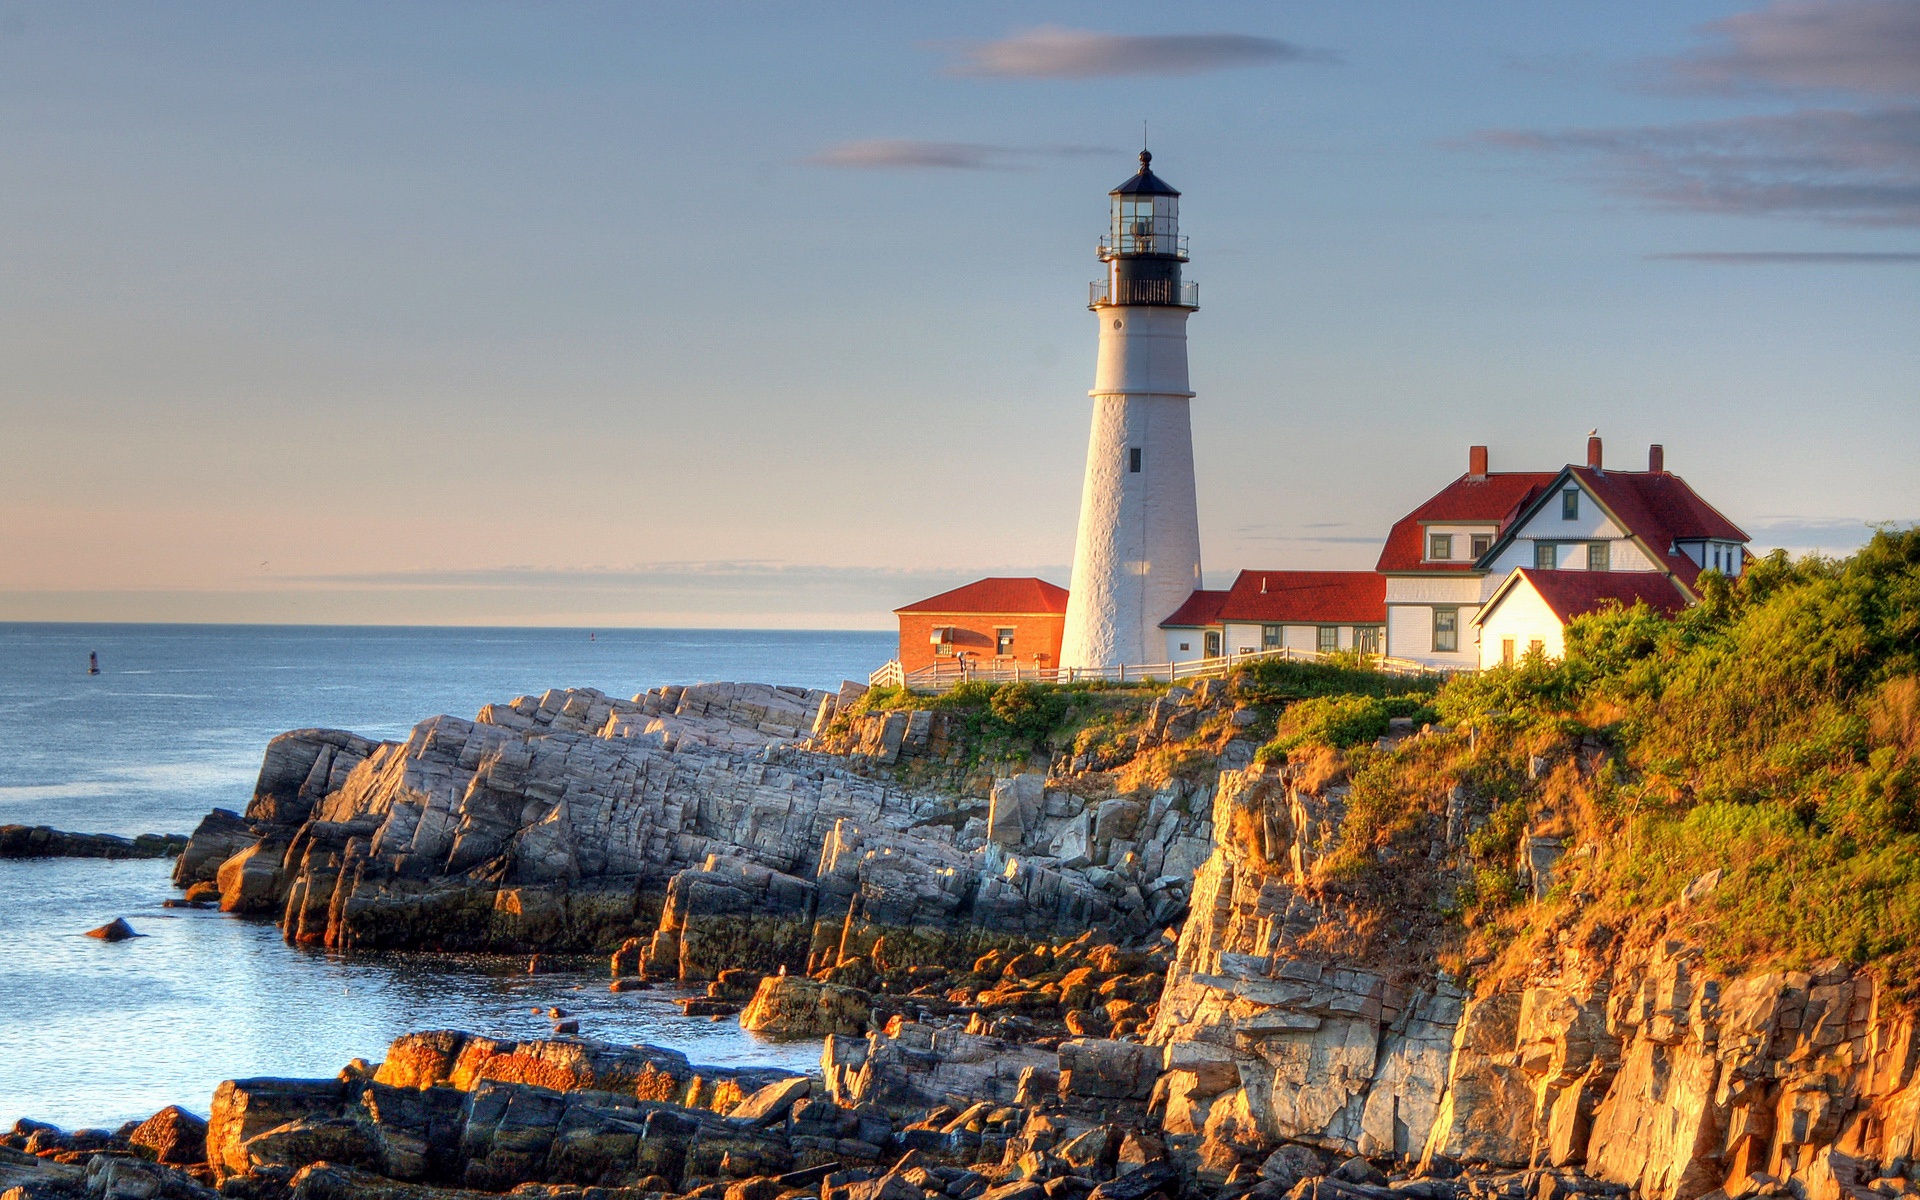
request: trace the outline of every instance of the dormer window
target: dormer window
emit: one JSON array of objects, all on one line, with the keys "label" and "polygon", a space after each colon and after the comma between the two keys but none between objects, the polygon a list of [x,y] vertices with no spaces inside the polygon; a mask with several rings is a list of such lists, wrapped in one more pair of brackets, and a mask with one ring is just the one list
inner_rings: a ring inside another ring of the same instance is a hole
[{"label": "dormer window", "polygon": [[1563,491],[1561,499],[1561,511],[1563,520],[1575,520],[1579,518],[1580,502],[1580,489],[1568,489]]},{"label": "dormer window", "polygon": [[1493,534],[1473,534],[1470,541],[1471,547],[1471,555],[1476,561],[1486,554],[1491,548],[1493,540]]},{"label": "dormer window", "polygon": [[1433,560],[1450,560],[1452,556],[1452,535],[1444,533],[1429,533],[1428,538],[1428,559]]}]

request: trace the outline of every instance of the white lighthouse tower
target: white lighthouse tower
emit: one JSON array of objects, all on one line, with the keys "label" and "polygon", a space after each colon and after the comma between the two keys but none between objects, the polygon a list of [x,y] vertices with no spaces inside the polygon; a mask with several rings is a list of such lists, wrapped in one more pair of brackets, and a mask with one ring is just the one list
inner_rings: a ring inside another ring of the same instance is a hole
[{"label": "white lighthouse tower", "polygon": [[1094,410],[1061,657],[1063,668],[1095,668],[1162,662],[1167,656],[1160,624],[1202,583],[1190,418],[1186,323],[1197,306],[1197,285],[1181,281],[1181,265],[1187,261],[1186,240],[1178,231],[1178,192],[1150,171],[1151,154],[1141,151],[1139,172],[1111,192],[1111,230],[1098,249],[1108,275],[1092,285],[1090,307],[1099,319],[1099,352],[1093,389]]}]

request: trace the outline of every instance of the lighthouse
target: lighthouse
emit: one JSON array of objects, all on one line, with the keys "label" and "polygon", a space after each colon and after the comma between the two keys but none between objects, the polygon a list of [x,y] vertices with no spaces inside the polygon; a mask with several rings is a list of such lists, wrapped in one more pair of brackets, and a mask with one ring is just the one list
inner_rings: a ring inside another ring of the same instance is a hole
[{"label": "lighthouse", "polygon": [[1060,662],[1063,668],[1098,668],[1163,662],[1167,656],[1160,624],[1202,584],[1190,416],[1186,324],[1197,305],[1197,285],[1181,280],[1188,246],[1178,227],[1179,192],[1152,173],[1150,152],[1141,151],[1138,172],[1110,192],[1111,224],[1098,249],[1107,275],[1092,284],[1089,306],[1098,319],[1099,343],[1094,383],[1092,424]]}]

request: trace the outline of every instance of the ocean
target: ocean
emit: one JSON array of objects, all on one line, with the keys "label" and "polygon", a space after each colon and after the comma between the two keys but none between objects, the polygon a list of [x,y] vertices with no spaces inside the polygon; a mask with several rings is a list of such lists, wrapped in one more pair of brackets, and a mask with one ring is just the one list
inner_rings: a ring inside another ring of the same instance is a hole
[{"label": "ocean", "polygon": [[[355,1056],[377,1061],[397,1034],[440,1027],[515,1038],[547,1034],[547,1020],[531,1010],[556,1004],[580,1015],[583,1036],[679,1048],[698,1063],[812,1066],[819,1043],[771,1043],[741,1032],[736,1022],[681,1018],[669,991],[609,994],[605,974],[525,976],[523,959],[402,954],[341,957],[286,946],[270,922],[168,908],[170,862],[0,861],[0,1006],[14,1015],[0,1026],[0,1124],[25,1116],[66,1126],[112,1127],[174,1103],[203,1114],[219,1080],[260,1075],[331,1076]],[[0,624],[0,824],[41,824],[79,832],[187,833],[211,807],[245,808],[266,742],[286,729],[325,726],[391,739],[437,713],[470,717],[484,704],[557,687],[594,687],[622,697],[662,684],[736,680],[832,688],[890,658],[894,639],[887,633],[313,627]],[[118,916],[145,936],[111,946],[81,934]],[[102,674],[87,676],[88,653],[98,653]]]}]

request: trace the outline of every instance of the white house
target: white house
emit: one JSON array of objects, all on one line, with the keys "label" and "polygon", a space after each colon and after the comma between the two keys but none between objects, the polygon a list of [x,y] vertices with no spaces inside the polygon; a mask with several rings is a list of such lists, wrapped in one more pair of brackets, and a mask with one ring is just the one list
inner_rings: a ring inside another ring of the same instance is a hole
[{"label": "white house", "polygon": [[[1377,566],[1386,581],[1386,654],[1442,668],[1471,669],[1498,657],[1499,640],[1491,650],[1478,641],[1489,636],[1479,614],[1514,571],[1643,573],[1667,579],[1687,603],[1695,598],[1694,581],[1707,568],[1734,575],[1744,568],[1748,537],[1665,468],[1662,447],[1652,446],[1646,472],[1605,470],[1600,438],[1589,437],[1587,464],[1552,472],[1490,473],[1485,447],[1471,447],[1469,471],[1394,525]],[[1521,645],[1538,639],[1516,634]],[[1516,600],[1516,614],[1529,602]]]},{"label": "white house", "polygon": [[1575,618],[1615,603],[1627,608],[1641,602],[1660,614],[1672,614],[1691,603],[1688,593],[1666,572],[1644,571],[1541,570],[1522,568],[1511,571],[1475,615],[1480,669],[1512,664],[1536,649],[1550,659],[1563,656],[1565,626]]},{"label": "white house", "polygon": [[1196,590],[1182,607],[1161,623],[1167,639],[1169,661],[1177,662],[1205,656],[1232,655],[1284,648],[1315,652],[1350,650],[1380,653],[1386,617],[1384,576],[1371,571],[1242,571],[1227,591]]}]

